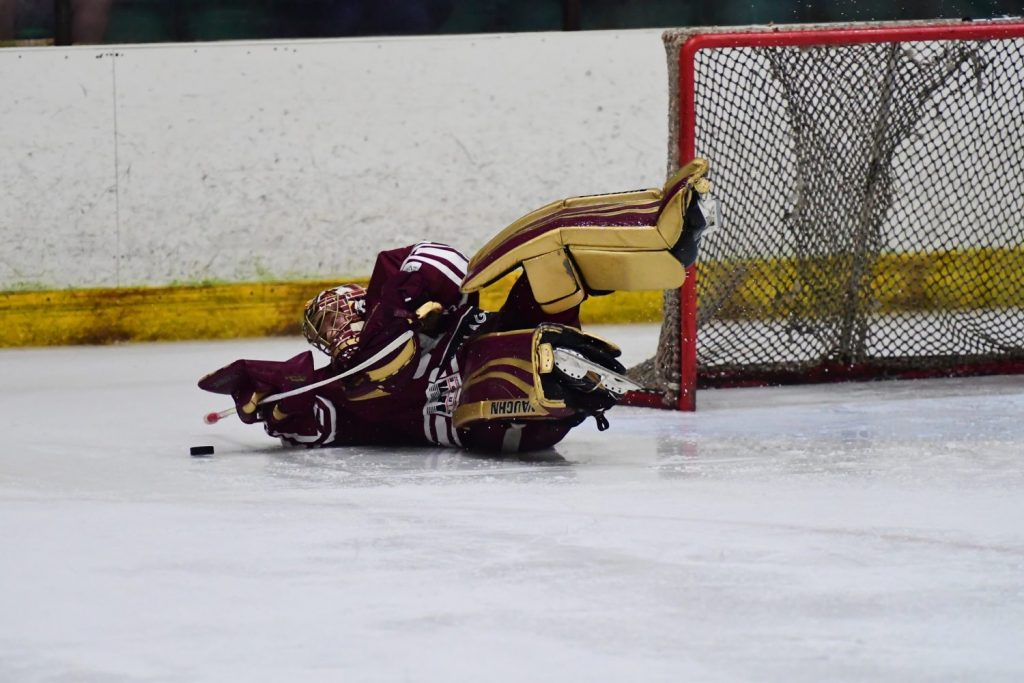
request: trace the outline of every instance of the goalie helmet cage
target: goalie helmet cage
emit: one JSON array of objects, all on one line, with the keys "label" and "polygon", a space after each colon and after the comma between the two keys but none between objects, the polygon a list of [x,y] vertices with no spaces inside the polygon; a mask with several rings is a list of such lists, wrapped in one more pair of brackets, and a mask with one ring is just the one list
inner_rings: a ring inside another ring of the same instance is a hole
[{"label": "goalie helmet cage", "polygon": [[680,292],[667,292],[658,354],[629,373],[652,391],[629,395],[629,404],[694,410],[696,388],[902,377],[906,378],[1024,372],[1024,21],[994,20],[981,22],[921,22],[680,30],[665,32],[670,78],[670,172],[696,155],[710,160],[713,191],[722,203],[726,225],[704,241],[700,261]]}]

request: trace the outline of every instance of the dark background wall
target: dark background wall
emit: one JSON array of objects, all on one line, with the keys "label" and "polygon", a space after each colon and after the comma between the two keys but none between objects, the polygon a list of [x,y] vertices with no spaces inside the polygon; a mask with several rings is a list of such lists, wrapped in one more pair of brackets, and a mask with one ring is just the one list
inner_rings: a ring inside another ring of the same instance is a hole
[{"label": "dark background wall", "polygon": [[945,18],[986,18],[1024,14],[1024,0],[861,0],[854,2],[831,2],[824,0],[721,0],[715,3],[693,0],[0,0],[0,44],[138,43],[143,42],[382,35],[615,29],[767,23]]}]

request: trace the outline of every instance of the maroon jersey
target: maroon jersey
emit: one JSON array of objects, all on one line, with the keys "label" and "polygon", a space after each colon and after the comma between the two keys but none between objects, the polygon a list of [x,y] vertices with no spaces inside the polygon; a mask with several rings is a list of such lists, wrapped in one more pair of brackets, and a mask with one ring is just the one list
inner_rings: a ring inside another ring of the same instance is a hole
[{"label": "maroon jersey", "polygon": [[[460,361],[464,342],[481,328],[490,316],[476,307],[477,295],[465,295],[459,289],[467,267],[467,258],[455,248],[438,243],[422,242],[408,247],[382,252],[377,259],[367,292],[367,319],[359,337],[359,351],[342,367],[329,366],[316,371],[309,381],[318,381],[374,358],[374,362],[352,378],[344,379],[297,398],[298,410],[291,403],[286,419],[266,419],[266,432],[289,443],[311,445],[403,444],[462,445],[451,421],[461,384]],[[427,302],[437,302],[443,307],[433,330],[425,330],[415,311]],[[409,329],[416,332],[406,345],[379,358],[382,349]]]}]

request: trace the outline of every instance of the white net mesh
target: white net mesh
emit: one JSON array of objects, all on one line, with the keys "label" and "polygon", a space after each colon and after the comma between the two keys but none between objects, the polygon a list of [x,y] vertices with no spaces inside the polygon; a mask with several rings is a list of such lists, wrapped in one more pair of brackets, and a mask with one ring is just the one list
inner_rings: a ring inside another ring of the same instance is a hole
[{"label": "white net mesh", "polygon": [[[983,371],[997,361],[1024,359],[1024,37],[995,40],[888,40],[879,43],[701,49],[694,57],[695,153],[710,160],[715,191],[725,207],[726,227],[704,242],[698,280],[698,372],[701,385],[761,381],[793,381],[906,373],[920,370]],[[642,368],[643,381],[672,395],[679,380],[677,303],[669,296],[659,358]]]}]

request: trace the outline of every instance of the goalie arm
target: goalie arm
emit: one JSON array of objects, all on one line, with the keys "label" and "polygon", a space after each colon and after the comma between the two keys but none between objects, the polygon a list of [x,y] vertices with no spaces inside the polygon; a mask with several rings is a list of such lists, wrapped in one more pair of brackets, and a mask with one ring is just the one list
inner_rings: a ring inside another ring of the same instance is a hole
[{"label": "goalie arm", "polygon": [[329,367],[313,370],[312,353],[307,351],[287,361],[238,360],[202,378],[198,387],[210,392],[230,395],[235,403],[235,408],[208,415],[205,421],[209,424],[235,412],[244,423],[264,422],[267,433],[293,444],[314,445],[346,445],[380,443],[388,441],[387,436],[380,429],[357,418],[348,407],[345,387],[340,381],[364,372],[371,373],[411,341],[414,332],[408,331],[392,341],[366,360],[341,373],[333,372]]},{"label": "goalie arm", "polygon": [[357,352],[351,361],[360,363],[377,354],[397,337],[412,331],[417,334],[407,344],[376,363],[359,383],[361,392],[381,390],[390,391],[401,386],[409,379],[419,355],[422,335],[433,337],[443,332],[448,325],[450,314],[469,304],[475,304],[479,296],[465,294],[459,289],[466,272],[467,259],[461,252],[447,245],[431,242],[421,242],[409,247],[383,252],[379,255],[367,292],[367,319],[360,333]]}]

